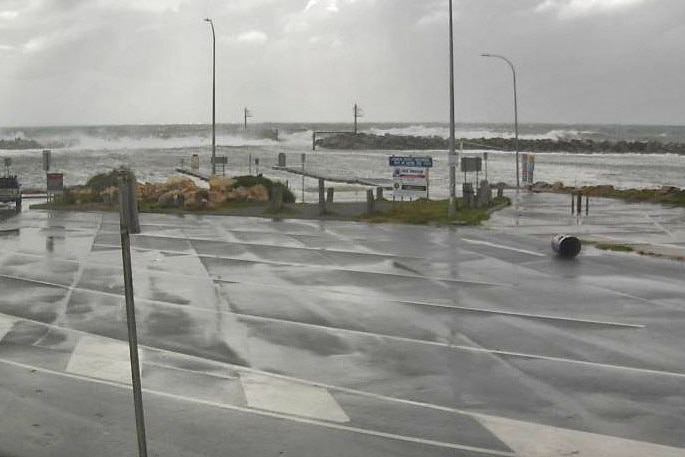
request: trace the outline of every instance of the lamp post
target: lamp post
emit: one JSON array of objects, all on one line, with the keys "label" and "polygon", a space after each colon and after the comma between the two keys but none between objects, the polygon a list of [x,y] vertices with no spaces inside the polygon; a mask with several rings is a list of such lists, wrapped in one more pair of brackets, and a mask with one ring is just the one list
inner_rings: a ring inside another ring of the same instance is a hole
[{"label": "lamp post", "polygon": [[210,18],[205,18],[205,21],[209,23],[211,27],[212,35],[212,105],[212,154],[211,161],[212,175],[216,175],[216,146],[215,123],[215,107],[216,69],[216,44],[214,27],[213,22]]},{"label": "lamp post", "polygon": [[449,174],[449,190],[448,217],[454,217],[456,213],[456,176],[455,129],[454,85],[453,30],[453,11],[452,0],[449,0],[449,75],[450,117],[450,130],[448,158]]},{"label": "lamp post", "polygon": [[513,79],[514,114],[515,140],[516,162],[516,187],[518,192],[520,188],[519,157],[518,125],[517,102],[516,75],[515,67],[511,61],[505,57],[501,55],[491,54],[485,53],[480,55],[483,57],[488,57],[497,58],[505,61],[510,67],[512,71]]}]

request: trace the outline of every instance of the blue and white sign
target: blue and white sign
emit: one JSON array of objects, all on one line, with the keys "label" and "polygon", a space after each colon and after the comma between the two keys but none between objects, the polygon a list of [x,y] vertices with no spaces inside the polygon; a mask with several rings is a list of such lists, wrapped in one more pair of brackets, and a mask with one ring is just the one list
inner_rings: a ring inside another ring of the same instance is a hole
[{"label": "blue and white sign", "polygon": [[427,168],[431,168],[433,165],[432,161],[432,157],[424,157],[402,156],[389,156],[389,165],[392,167],[404,167]]},{"label": "blue and white sign", "polygon": [[428,198],[428,183],[429,179],[428,174],[429,168],[398,167],[393,168],[393,194],[395,198]]}]

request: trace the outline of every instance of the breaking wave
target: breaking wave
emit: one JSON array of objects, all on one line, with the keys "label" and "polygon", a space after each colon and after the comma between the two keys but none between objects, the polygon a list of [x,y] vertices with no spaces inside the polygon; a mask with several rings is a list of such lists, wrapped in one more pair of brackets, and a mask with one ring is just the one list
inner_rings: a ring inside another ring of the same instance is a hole
[{"label": "breaking wave", "polygon": [[[396,135],[421,136],[436,136],[444,138],[449,138],[449,127],[445,125],[424,125],[418,124],[402,127],[380,128],[370,128],[366,132],[378,135],[383,135],[387,134]],[[457,138],[477,139],[482,138],[513,138],[515,135],[514,130],[504,126],[500,129],[493,128],[493,126],[488,126],[488,128],[464,128],[457,125],[454,133]],[[537,139],[564,140],[583,139],[595,134],[597,132],[573,129],[553,129],[549,131],[519,134],[519,137],[523,139]]]}]

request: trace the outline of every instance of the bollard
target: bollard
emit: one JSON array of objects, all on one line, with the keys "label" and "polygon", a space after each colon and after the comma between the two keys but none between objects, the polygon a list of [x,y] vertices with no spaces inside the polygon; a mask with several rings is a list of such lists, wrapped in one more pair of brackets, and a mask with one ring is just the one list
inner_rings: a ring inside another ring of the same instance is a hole
[{"label": "bollard", "polygon": [[377,187],[376,190],[376,200],[384,200],[383,189],[382,187]]},{"label": "bollard", "polygon": [[285,153],[282,152],[278,154],[278,167],[282,167],[282,168],[286,167],[286,157]]},{"label": "bollard", "polygon": [[470,208],[473,206],[473,202],[474,192],[472,183],[464,183],[463,186],[463,197],[464,207],[466,208]]},{"label": "bollard", "polygon": [[334,199],[334,188],[332,187],[330,187],[326,189],[326,204],[332,204]]},{"label": "bollard", "polygon": [[570,259],[576,257],[581,250],[581,241],[576,237],[564,234],[557,234],[552,238],[551,245],[553,251],[561,257]]},{"label": "bollard", "polygon": [[366,202],[367,203],[366,210],[367,214],[373,214],[375,211],[375,203],[373,191],[372,189],[368,189],[367,191],[367,195]]},{"label": "bollard", "polygon": [[271,209],[275,211],[280,211],[283,207],[283,190],[281,186],[274,186],[272,194],[271,203]]},{"label": "bollard", "polygon": [[319,214],[323,216],[326,212],[325,191],[325,186],[324,188],[325,183],[323,178],[319,178],[318,180],[319,202]]},{"label": "bollard", "polygon": [[585,214],[588,215],[589,213],[589,196],[586,195],[586,199],[585,204],[586,202],[585,210]]},{"label": "bollard", "polygon": [[575,213],[575,195],[572,191],[571,196],[571,214],[574,215]]},{"label": "bollard", "polygon": [[580,190],[577,194],[576,212],[578,216],[579,214],[580,216],[582,209],[582,193]]}]

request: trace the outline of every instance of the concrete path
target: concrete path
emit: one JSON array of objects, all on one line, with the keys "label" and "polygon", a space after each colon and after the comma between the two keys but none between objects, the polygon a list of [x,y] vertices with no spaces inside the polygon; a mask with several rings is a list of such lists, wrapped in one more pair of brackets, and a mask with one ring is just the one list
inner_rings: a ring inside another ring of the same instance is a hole
[{"label": "concrete path", "polygon": [[569,233],[590,241],[628,246],[634,249],[651,255],[685,259],[685,208],[645,203],[631,203],[616,199],[600,198],[590,198],[587,212],[584,198],[581,215],[572,214],[570,195],[565,194],[521,192],[518,196],[514,193],[508,194],[514,205],[501,211],[494,213],[487,225],[491,228],[511,233],[524,234],[545,238],[557,233]]},{"label": "concrete path", "polygon": [[[685,360],[683,263],[587,248],[576,261],[561,261],[550,254],[548,234],[555,225],[541,230],[530,214],[553,212],[528,206],[508,219],[506,211],[494,218],[490,229],[455,229],[298,220],[273,221],[260,218],[141,215],[142,233],[133,238],[134,277],[150,455],[173,456],[228,455],[443,456],[685,456]],[[0,455],[134,455],[136,447],[129,374],[117,215],[29,211],[0,224],[16,228],[0,234],[0,402],[5,412],[0,418]]]}]

